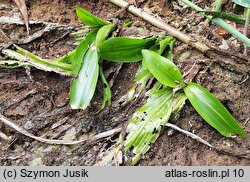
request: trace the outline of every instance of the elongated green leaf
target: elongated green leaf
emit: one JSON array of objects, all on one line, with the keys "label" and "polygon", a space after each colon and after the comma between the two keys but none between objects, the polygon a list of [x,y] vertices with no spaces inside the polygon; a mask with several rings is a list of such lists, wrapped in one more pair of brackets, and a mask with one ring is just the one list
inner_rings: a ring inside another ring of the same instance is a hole
[{"label": "elongated green leaf", "polygon": [[163,126],[167,123],[169,118],[172,111],[173,95],[173,89],[168,87],[161,88],[161,85],[158,81],[153,88],[147,93],[148,97],[147,102],[139,109],[133,114],[132,118],[129,122],[127,129],[128,134],[125,143],[125,151],[127,152],[133,148],[133,152],[135,155],[132,162],[133,164],[137,163],[141,156],[147,152],[150,148],[150,144],[155,142],[158,137]]},{"label": "elongated green leaf", "polygon": [[100,43],[99,49],[101,57],[105,60],[116,62],[136,62],[141,60],[142,58],[141,50],[149,48],[153,46],[156,40],[155,38],[148,38],[144,39],[134,38],[119,37],[115,38],[111,38],[105,41],[101,44]]},{"label": "elongated green leaf", "polygon": [[109,107],[111,104],[111,98],[112,94],[111,89],[107,81],[103,72],[103,70],[101,66],[100,66],[99,70],[101,79],[103,83],[103,94],[104,96],[100,110],[101,110],[106,106],[106,102]]},{"label": "elongated green leaf", "polygon": [[37,62],[41,64],[43,64],[49,66],[56,67],[62,70],[69,71],[71,71],[71,65],[61,62],[59,62],[43,59],[22,48],[18,46],[15,45],[16,49],[17,47],[17,52],[21,54],[26,57],[30,58],[33,62]]},{"label": "elongated green leaf", "polygon": [[172,88],[183,83],[182,77],[180,72],[177,66],[172,62],[166,58],[165,58],[154,52],[149,50],[142,50],[143,60],[145,63],[150,72],[152,73],[155,78],[163,84]]},{"label": "elongated green leaf", "polygon": [[85,24],[89,26],[95,27],[99,27],[109,24],[109,22],[102,20],[84,9],[79,7],[76,8],[76,13],[79,19]]},{"label": "elongated green leaf", "polygon": [[244,16],[239,15],[232,13],[213,11],[205,11],[203,12],[207,15],[211,15],[215,17],[217,17],[231,21],[238,23],[244,23],[245,21],[245,20]]},{"label": "elongated green leaf", "polygon": [[187,85],[184,89],[185,93],[190,101],[192,105],[196,110],[203,118],[206,121],[219,132],[223,135],[227,137],[232,137],[232,134],[238,134],[245,138],[247,134],[228,111],[220,102],[219,100],[203,87],[197,84],[191,82],[187,84]]},{"label": "elongated green leaf", "polygon": [[[2,53],[6,55],[12,59],[16,59],[17,60],[24,64],[27,63],[36,68],[45,71],[52,71],[62,75],[72,76],[72,72],[68,70],[68,69],[70,65],[66,65],[61,63],[57,64],[59,62],[52,62],[53,61],[44,60],[28,52],[22,51],[23,54],[19,53],[19,52],[7,49],[3,50]],[[60,69],[62,68],[67,68],[65,69]],[[53,63],[51,65],[51,62]]]},{"label": "elongated green leaf", "polygon": [[250,8],[250,1],[248,0],[233,0],[233,2],[244,7],[249,8]]},{"label": "elongated green leaf", "polygon": [[98,78],[99,68],[98,62],[99,58],[99,57],[98,53],[96,49],[92,50],[93,49],[89,49],[85,55],[84,57],[82,66],[79,72],[78,77],[73,80],[72,80],[70,88],[70,104],[73,110],[74,109],[85,109],[90,103],[95,91]]},{"label": "elongated green leaf", "polygon": [[74,57],[74,59],[72,63],[72,69],[73,75],[77,76],[81,67],[84,56],[89,48],[90,45],[95,41],[98,30],[99,29],[94,29],[94,30],[87,34],[87,35],[84,40],[83,39],[77,47],[76,50]]},{"label": "elongated green leaf", "polygon": [[108,36],[111,32],[115,30],[116,26],[113,24],[109,24],[107,25],[106,25],[100,28],[97,34],[96,39],[96,43],[97,45],[101,44],[104,40],[105,41]]}]

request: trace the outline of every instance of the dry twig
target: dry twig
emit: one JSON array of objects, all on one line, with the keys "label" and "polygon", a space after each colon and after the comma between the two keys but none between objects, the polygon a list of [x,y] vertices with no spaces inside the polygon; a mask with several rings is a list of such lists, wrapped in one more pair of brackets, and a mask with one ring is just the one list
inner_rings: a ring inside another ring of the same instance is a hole
[{"label": "dry twig", "polygon": [[88,142],[92,142],[100,139],[108,137],[120,132],[123,129],[120,127],[98,134],[97,135],[88,137],[82,140],[77,141],[73,141],[55,140],[46,139],[39,137],[38,137],[28,132],[28,131],[17,125],[8,119],[6,118],[1,114],[0,115],[0,121],[7,125],[18,132],[37,141],[49,144],[60,145],[73,145],[80,144]]},{"label": "dry twig", "polygon": [[27,30],[27,34],[29,35],[29,24],[28,17],[27,8],[25,2],[25,0],[15,0],[16,5],[17,3],[18,8],[20,11],[23,17],[25,25]]},{"label": "dry twig", "polygon": [[182,129],[177,126],[170,123],[167,123],[166,126],[167,126],[184,134],[198,141],[199,142],[200,142],[209,147],[214,148],[213,146],[206,141],[201,138],[198,136],[188,131]]}]

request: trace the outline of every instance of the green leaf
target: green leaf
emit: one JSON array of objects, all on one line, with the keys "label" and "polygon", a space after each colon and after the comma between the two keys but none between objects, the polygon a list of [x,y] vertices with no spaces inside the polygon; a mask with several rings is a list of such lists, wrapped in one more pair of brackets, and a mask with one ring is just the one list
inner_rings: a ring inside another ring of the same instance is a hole
[{"label": "green leaf", "polygon": [[109,22],[102,20],[84,9],[79,7],[76,8],[76,13],[79,19],[85,24],[89,26],[95,27],[99,27],[109,24]]},{"label": "green leaf", "polygon": [[233,2],[244,7],[249,8],[250,8],[250,1],[248,0],[233,0]]},{"label": "green leaf", "polygon": [[115,30],[116,26],[113,24],[109,24],[107,25],[106,25],[100,28],[97,34],[96,39],[96,43],[97,45],[101,44],[104,40],[105,41],[108,36],[111,32]]},{"label": "green leaf", "polygon": [[238,23],[244,23],[245,21],[245,20],[244,16],[239,15],[232,13],[213,11],[202,11],[207,15],[213,15],[211,16],[217,17],[231,21]]},{"label": "green leaf", "polygon": [[67,71],[71,71],[71,65],[61,62],[51,61],[52,60],[43,59],[22,48],[18,46],[15,45],[16,49],[17,47],[17,52],[28,58],[29,58],[34,62],[35,62],[49,66],[55,67],[60,69],[63,70]]},{"label": "green leaf", "polygon": [[[146,87],[146,86],[148,82],[153,76],[149,70],[148,70],[146,65],[144,64],[142,64],[138,69],[135,77],[135,81],[128,93],[128,99],[131,100],[132,100],[139,97],[139,96]],[[156,41],[160,41],[157,44],[150,48],[150,50],[158,53],[159,54],[164,54],[172,60],[172,50],[175,39],[172,37],[166,37],[168,38],[163,37],[165,38],[160,38]],[[143,61],[142,63],[144,63]]]},{"label": "green leaf", "polygon": [[105,41],[101,44],[100,43],[99,49],[101,57],[106,60],[116,62],[136,62],[141,60],[142,58],[141,50],[149,48],[153,46],[156,40],[155,38],[151,38],[141,39],[137,38],[115,37],[116,38],[111,38]]},{"label": "green leaf", "polygon": [[2,51],[2,53],[6,55],[12,59],[15,59],[19,61],[20,62],[19,66],[20,64],[24,65],[26,63],[30,64],[29,65],[41,70],[45,71],[52,72],[52,71],[62,75],[72,76],[72,72],[70,71],[71,67],[70,65],[64,63],[56,62],[51,61],[42,59],[23,49],[19,47],[17,47],[19,52],[12,50],[7,49]]},{"label": "green leaf", "polygon": [[206,121],[219,132],[224,136],[228,137],[232,137],[232,134],[238,134],[245,138],[247,137],[247,134],[228,111],[220,102],[217,98],[204,88],[201,86],[195,83],[190,82],[187,85],[184,89],[185,93],[190,101],[192,105],[201,116]]},{"label": "green leaf", "polygon": [[168,121],[170,117],[172,111],[173,95],[173,89],[168,87],[162,87],[158,81],[151,90],[147,94],[148,98],[146,103],[139,109],[133,114],[132,118],[129,122],[127,129],[128,134],[126,138],[125,145],[125,151],[128,152],[133,148],[133,153],[135,153],[132,163],[136,164],[142,155],[146,153],[150,148],[150,144],[155,142],[159,135],[162,128]]},{"label": "green leaf", "polygon": [[101,68],[100,66],[99,70],[102,82],[103,82],[103,94],[104,96],[100,110],[101,110],[106,106],[106,102],[109,107],[111,104],[111,98],[112,94],[111,89],[107,81],[103,72],[102,66]]},{"label": "green leaf", "polygon": [[98,62],[99,60],[99,56],[97,50],[93,49],[93,50],[90,48],[85,55],[83,59],[83,63],[78,75],[77,79],[72,80],[70,88],[70,104],[73,110],[74,109],[85,109],[90,103],[95,91],[98,78],[99,68]]},{"label": "green leaf", "polygon": [[163,84],[172,88],[178,85],[183,84],[183,82],[181,74],[177,66],[172,62],[169,59],[165,58],[154,52],[149,50],[142,50],[143,60],[145,63],[150,72],[152,73],[155,78]]},{"label": "green leaf", "polygon": [[73,50],[65,55],[61,57],[53,59],[50,61],[55,61],[64,63],[71,64],[73,62],[76,50],[75,48],[74,50]]},{"label": "green leaf", "polygon": [[98,30],[99,29],[94,29],[94,30],[87,34],[84,40],[83,39],[77,47],[76,50],[74,57],[74,59],[72,63],[72,69],[73,75],[77,76],[79,71],[81,67],[84,56],[89,48],[90,44],[91,44],[95,41]]}]

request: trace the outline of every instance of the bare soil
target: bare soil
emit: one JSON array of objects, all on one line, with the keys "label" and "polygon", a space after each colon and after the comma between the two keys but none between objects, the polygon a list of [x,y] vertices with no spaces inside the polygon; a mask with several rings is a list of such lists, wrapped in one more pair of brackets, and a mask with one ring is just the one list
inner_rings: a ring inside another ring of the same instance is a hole
[{"label": "bare soil", "polygon": [[[35,135],[47,138],[77,140],[92,134],[97,134],[120,126],[128,121],[132,112],[142,103],[122,105],[121,98],[126,94],[132,83],[138,64],[123,64],[112,88],[113,94],[113,105],[99,113],[96,112],[102,99],[101,86],[98,86],[95,96],[90,107],[84,111],[71,109],[69,105],[69,87],[71,78],[52,73],[45,72],[35,69],[30,69],[30,77],[24,69],[16,69],[8,70],[3,68],[0,72],[0,113],[11,119],[16,123]],[[205,122],[195,111],[188,101],[178,119],[171,122],[186,130],[194,133],[218,148],[219,150],[212,149],[178,132],[165,128],[157,141],[152,146],[150,151],[144,155],[137,165],[250,165],[250,138],[244,139],[239,138],[229,139],[222,136]],[[184,71],[195,63],[203,67],[193,80],[201,84],[217,96],[249,133],[250,104],[249,100],[250,92],[250,80],[244,81],[249,75],[249,64],[242,63],[219,54],[215,56],[213,61],[202,54],[181,42],[177,41],[175,45],[174,62]],[[12,137],[11,141],[0,140],[0,165],[95,165],[102,157],[104,153],[115,141],[118,135],[88,144],[72,146],[47,145],[23,136],[0,122],[0,131]],[[75,8],[79,6],[104,19],[122,23],[127,20],[133,21],[133,25],[121,30],[119,35],[130,36],[150,36],[164,33],[163,31],[126,12],[122,12],[117,17],[112,16],[120,9],[106,0],[76,1],[56,0],[52,1],[44,0],[39,1],[27,0],[27,7],[30,20],[52,22],[75,27],[82,25],[75,15]],[[221,46],[225,49],[242,52],[244,44],[229,35],[223,36],[219,35],[215,24],[205,25],[205,18],[198,13],[193,11],[177,1],[149,0],[142,3],[141,7],[162,19],[166,22],[188,34],[215,46]],[[64,55],[75,47],[75,40],[68,35],[61,37],[66,31],[56,29],[45,34],[39,38],[29,43],[20,46],[44,58],[51,58]],[[1,25],[2,30],[14,42],[27,37],[25,26],[12,24],[13,25]],[[21,16],[13,1],[2,1],[0,5],[0,16]],[[111,71],[116,70],[117,65],[113,63],[107,63],[104,71]],[[31,34],[45,27],[40,24],[31,25]],[[212,1],[199,2],[202,7],[211,6]],[[223,9],[232,10],[229,1]],[[130,165],[127,159],[121,165]],[[241,25],[237,29],[242,30]],[[128,159],[132,155],[127,155]]]}]

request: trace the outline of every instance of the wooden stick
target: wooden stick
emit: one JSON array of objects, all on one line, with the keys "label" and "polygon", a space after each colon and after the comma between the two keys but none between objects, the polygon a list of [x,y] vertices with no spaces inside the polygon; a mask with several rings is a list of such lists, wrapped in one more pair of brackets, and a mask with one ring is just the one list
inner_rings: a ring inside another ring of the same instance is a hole
[{"label": "wooden stick", "polygon": [[154,17],[145,12],[141,9],[135,7],[131,5],[130,6],[127,6],[130,4],[122,0],[108,0],[112,3],[122,8],[127,7],[128,11],[138,16],[156,26],[164,30],[165,30],[173,36],[187,44],[195,48],[204,53],[211,49],[207,46],[193,39],[189,36],[181,32],[175,28]]},{"label": "wooden stick", "polygon": [[46,139],[39,137],[38,137],[28,132],[28,131],[17,125],[8,119],[6,118],[1,114],[0,115],[0,121],[7,125],[13,129],[24,135],[40,142],[57,145],[72,145],[81,144],[87,142],[91,142],[104,138],[108,137],[120,132],[122,129],[122,127],[118,127],[114,129],[98,134],[97,135],[88,137],[82,140],[77,141],[73,141],[55,140]]}]

